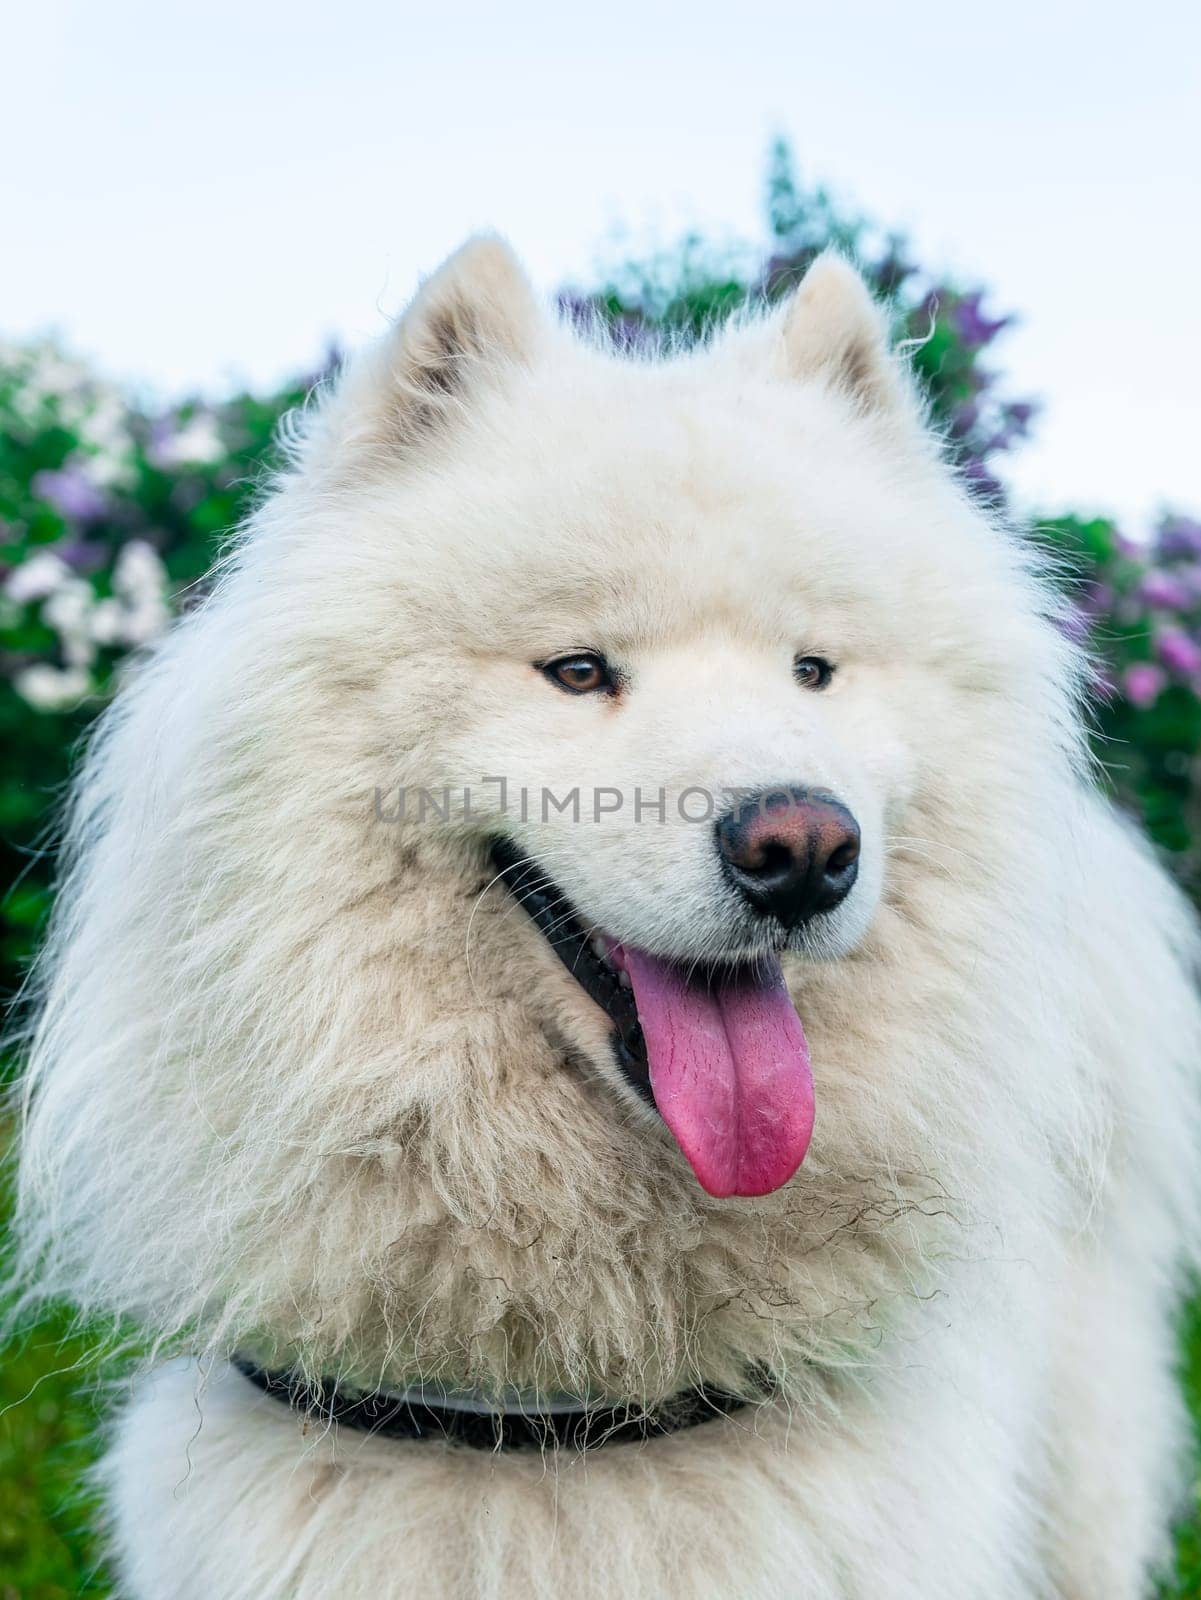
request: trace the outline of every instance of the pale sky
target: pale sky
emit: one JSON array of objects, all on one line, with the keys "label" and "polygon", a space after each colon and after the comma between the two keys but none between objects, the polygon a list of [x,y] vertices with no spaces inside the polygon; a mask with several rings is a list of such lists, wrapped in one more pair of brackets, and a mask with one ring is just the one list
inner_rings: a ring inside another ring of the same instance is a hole
[{"label": "pale sky", "polygon": [[544,289],[587,279],[617,225],[670,238],[684,224],[753,237],[760,233],[762,157],[774,129],[791,136],[804,169],[880,222],[907,228],[922,262],[992,286],[990,309],[1018,309],[1023,325],[996,347],[1013,393],[1045,402],[1036,442],[1015,459],[1008,477],[1029,505],[1117,511],[1133,526],[1164,502],[1201,512],[1201,6],[1181,0],[1144,0],[1139,6],[1008,0],[1003,5],[741,3],[557,5],[305,0],[209,0],[188,9],[140,0],[42,0],[5,20],[0,227],[0,338],[55,328],[105,369],[167,395],[275,379],[311,365],[331,336],[353,343],[377,331],[427,272],[472,229],[489,225],[508,235]]}]

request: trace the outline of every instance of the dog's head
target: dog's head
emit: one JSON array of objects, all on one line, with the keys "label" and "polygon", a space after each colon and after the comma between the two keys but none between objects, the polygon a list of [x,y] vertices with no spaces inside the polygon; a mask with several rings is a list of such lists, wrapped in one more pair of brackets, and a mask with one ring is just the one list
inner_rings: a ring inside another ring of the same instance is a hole
[{"label": "dog's head", "polygon": [[388,338],[354,365],[311,420],[294,467],[253,523],[216,594],[142,672],[103,733],[84,782],[35,1072],[30,1193],[55,1191],[52,1245],[74,1287],[180,1327],[190,1318],[327,1358],[504,1380],[657,1386],[690,1367],[735,1383],[748,1360],[849,1337],[844,1318],[914,1278],[927,1201],[980,1162],[987,1076],[967,1094],[964,1063],[995,1021],[1011,900],[1036,879],[1046,847],[1038,823],[1069,789],[1065,654],[1015,546],[972,509],[939,458],[871,298],[849,266],[823,257],[783,309],[670,360],[619,359],[573,337],[544,313],[505,247],[480,239],[441,269]]}]

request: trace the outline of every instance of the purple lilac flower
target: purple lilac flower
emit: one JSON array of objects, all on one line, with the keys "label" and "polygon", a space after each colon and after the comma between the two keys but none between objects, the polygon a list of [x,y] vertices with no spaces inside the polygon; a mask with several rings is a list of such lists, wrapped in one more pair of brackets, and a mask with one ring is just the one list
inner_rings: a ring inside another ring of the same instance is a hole
[{"label": "purple lilac flower", "polygon": [[1152,609],[1181,612],[1192,609],[1197,600],[1189,586],[1171,573],[1160,570],[1152,569],[1145,574],[1138,585],[1137,593],[1139,598]]},{"label": "purple lilac flower", "polygon": [[1179,629],[1167,629],[1159,636],[1156,646],[1157,653],[1162,664],[1171,672],[1179,677],[1188,678],[1201,676],[1201,648],[1194,639]]},{"label": "purple lilac flower", "polygon": [[1038,407],[1032,402],[1007,402],[1003,409],[1004,416],[1007,422],[1018,436],[1024,436],[1033,418],[1038,411]]},{"label": "purple lilac flower", "polygon": [[1113,611],[1116,600],[1116,594],[1112,585],[1100,580],[1093,580],[1084,585],[1077,599],[1077,604],[1084,613],[1092,619],[1109,614]]},{"label": "purple lilac flower", "polygon": [[590,331],[598,321],[599,309],[595,298],[574,290],[568,289],[560,292],[556,297],[556,307],[561,317],[575,329],[584,332]]},{"label": "purple lilac flower", "polygon": [[988,469],[983,460],[976,456],[970,456],[962,463],[961,470],[970,487],[978,496],[988,500],[1000,500],[1003,496],[1003,489],[1001,483]]},{"label": "purple lilac flower", "polygon": [[1000,426],[996,433],[992,435],[985,447],[988,452],[1011,450],[1014,443],[1025,439],[1029,433],[1029,425],[1036,409],[1031,402],[1008,402],[1001,407]]},{"label": "purple lilac flower", "polygon": [[97,541],[91,541],[77,538],[60,542],[54,546],[54,550],[61,560],[78,573],[86,575],[96,572],[106,562],[109,553],[105,545]]},{"label": "purple lilac flower", "polygon": [[874,271],[876,286],[879,292],[886,295],[894,294],[904,281],[916,272],[916,267],[904,257],[901,240],[890,240],[886,255],[877,264]]},{"label": "purple lilac flower", "polygon": [[79,467],[65,467],[56,471],[42,470],[32,478],[31,487],[35,495],[49,504],[66,519],[82,523],[100,520],[106,512],[107,502],[103,493]]},{"label": "purple lilac flower", "polygon": [[158,464],[168,448],[176,430],[173,416],[165,415],[157,417],[152,421],[146,441],[146,455],[153,464]]},{"label": "purple lilac flower", "polygon": [[1005,427],[995,433],[990,435],[982,447],[986,454],[991,454],[1008,451],[1017,436]]},{"label": "purple lilac flower", "polygon": [[773,254],[763,267],[758,288],[761,293],[773,298],[782,290],[793,289],[802,277],[811,254],[802,252],[789,254]]},{"label": "purple lilac flower", "polygon": [[1008,315],[992,320],[983,314],[981,307],[984,292],[978,291],[958,299],[952,309],[953,325],[964,343],[971,349],[978,349],[989,343],[1012,320]]},{"label": "purple lilac flower", "polygon": [[609,325],[609,337],[616,350],[631,354],[651,349],[655,346],[658,336],[656,331],[639,312],[624,312]]},{"label": "purple lilac flower", "polygon": [[1139,709],[1146,709],[1155,703],[1166,684],[1166,675],[1160,667],[1152,663],[1139,662],[1128,666],[1123,676],[1123,688],[1127,700]]},{"label": "purple lilac flower", "polygon": [[1156,540],[1159,551],[1165,558],[1201,557],[1201,521],[1180,516],[1170,516],[1161,523]]},{"label": "purple lilac flower", "polygon": [[979,421],[980,409],[976,401],[968,401],[956,407],[951,416],[951,433],[954,438],[960,439],[966,437],[975,427]]},{"label": "purple lilac flower", "polygon": [[937,317],[943,296],[944,291],[934,288],[927,291],[918,305],[915,309],[914,315],[922,325],[927,324]]}]

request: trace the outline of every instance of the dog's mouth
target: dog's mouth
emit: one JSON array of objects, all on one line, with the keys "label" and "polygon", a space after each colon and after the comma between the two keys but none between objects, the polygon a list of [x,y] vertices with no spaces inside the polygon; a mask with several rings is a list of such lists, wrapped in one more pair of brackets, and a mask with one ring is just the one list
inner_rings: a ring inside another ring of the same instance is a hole
[{"label": "dog's mouth", "polygon": [[814,1121],[814,1089],[805,1034],[774,955],[733,963],[677,963],[593,932],[540,866],[504,839],[492,844],[492,857],[507,888],[527,912],[579,986],[612,1022],[616,1061],[632,1089],[657,1108],[706,1192],[718,1197],[762,1195],[779,1188],[793,1176],[806,1155]]}]

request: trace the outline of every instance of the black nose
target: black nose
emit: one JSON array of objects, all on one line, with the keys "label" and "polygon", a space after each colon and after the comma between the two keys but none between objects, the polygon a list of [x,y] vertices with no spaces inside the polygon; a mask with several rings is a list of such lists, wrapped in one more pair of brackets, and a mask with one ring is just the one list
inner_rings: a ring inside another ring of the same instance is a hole
[{"label": "black nose", "polygon": [[758,914],[773,917],[791,929],[819,912],[832,910],[846,897],[857,877],[860,842],[859,826],[849,810],[826,793],[791,787],[749,796],[716,824],[717,843],[726,875]]}]

